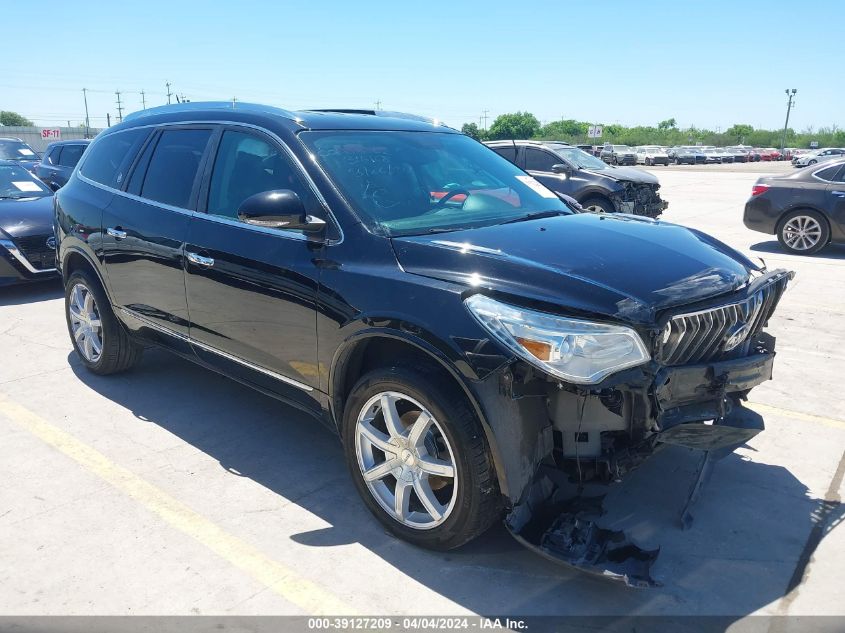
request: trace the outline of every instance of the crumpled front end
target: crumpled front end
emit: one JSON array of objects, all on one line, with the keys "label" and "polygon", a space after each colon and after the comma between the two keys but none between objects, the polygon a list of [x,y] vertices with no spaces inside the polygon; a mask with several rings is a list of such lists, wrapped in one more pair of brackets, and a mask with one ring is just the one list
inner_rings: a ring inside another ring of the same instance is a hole
[{"label": "crumpled front end", "polygon": [[649,571],[659,551],[641,549],[621,532],[599,528],[602,498],[607,486],[622,479],[665,445],[672,444],[702,451],[701,469],[679,518],[680,527],[688,527],[692,520],[692,507],[703,488],[714,462],[744,444],[763,429],[762,417],[742,405],[751,389],[772,378],[775,339],[763,330],[794,273],[781,270],[763,274],[728,300],[690,310],[676,309],[655,324],[651,332],[652,362],[608,377],[601,384],[585,386],[567,384],[533,371],[518,371],[514,365],[506,370],[509,398],[520,399],[537,398],[545,404],[548,425],[541,431],[552,438],[538,444],[551,447],[536,463],[533,477],[521,492],[506,520],[509,529],[519,541],[550,559],[637,586],[655,585]]},{"label": "crumpled front end", "polygon": [[657,218],[668,206],[668,202],[661,199],[658,191],[660,184],[631,182],[621,182],[623,186],[622,190],[611,195],[612,200],[618,212]]}]

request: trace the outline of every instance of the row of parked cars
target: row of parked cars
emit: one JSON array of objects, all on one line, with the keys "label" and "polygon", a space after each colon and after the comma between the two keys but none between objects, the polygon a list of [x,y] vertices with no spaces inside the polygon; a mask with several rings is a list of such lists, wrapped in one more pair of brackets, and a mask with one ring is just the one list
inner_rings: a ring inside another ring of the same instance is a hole
[{"label": "row of parked cars", "polygon": [[[792,150],[788,149],[782,153],[774,148],[753,148],[745,146],[722,147],[702,146],[679,146],[669,147],[654,145],[632,147],[627,145],[608,144],[600,148],[591,149],[593,153],[608,164],[619,165],[631,165],[642,164],[646,166],[676,164],[715,164],[741,162],[778,161],[792,159]],[[579,146],[589,150],[590,146]]]}]

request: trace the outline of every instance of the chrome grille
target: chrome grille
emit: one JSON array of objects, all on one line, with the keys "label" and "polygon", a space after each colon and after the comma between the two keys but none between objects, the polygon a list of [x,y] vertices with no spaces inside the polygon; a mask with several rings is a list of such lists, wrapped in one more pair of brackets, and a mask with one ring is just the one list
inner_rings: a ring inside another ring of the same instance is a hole
[{"label": "chrome grille", "polygon": [[707,362],[729,352],[757,334],[765,325],[776,307],[790,277],[785,273],[741,301],[696,312],[676,315],[670,318],[658,339],[655,357],[660,363],[670,366]]}]

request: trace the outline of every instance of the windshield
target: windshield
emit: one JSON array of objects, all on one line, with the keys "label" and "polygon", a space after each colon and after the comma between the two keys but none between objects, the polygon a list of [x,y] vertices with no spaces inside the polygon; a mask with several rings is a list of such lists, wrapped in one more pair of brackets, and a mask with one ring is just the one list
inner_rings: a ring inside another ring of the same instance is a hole
[{"label": "windshield", "polygon": [[451,133],[377,131],[345,131],[303,132],[299,136],[363,220],[391,236],[446,231],[503,223],[544,211],[569,213],[570,209],[551,191],[487,147],[467,136]]},{"label": "windshield", "polygon": [[15,140],[0,140],[0,159],[11,160],[37,160],[37,156],[33,149],[25,143]]},{"label": "windshield", "polygon": [[48,188],[35,178],[25,169],[21,166],[5,164],[7,165],[0,165],[0,197],[5,199],[10,198],[41,197],[53,194]]},{"label": "windshield", "polygon": [[581,169],[601,170],[608,169],[608,165],[604,161],[580,149],[572,147],[558,147],[554,149],[556,154],[573,164],[577,167]]},{"label": "windshield", "polygon": [[626,145],[615,145],[614,147],[614,151],[621,152],[625,152],[630,151],[630,147]]},{"label": "windshield", "polygon": [[38,156],[30,146],[21,141],[0,141],[0,159],[5,160],[38,160]]}]

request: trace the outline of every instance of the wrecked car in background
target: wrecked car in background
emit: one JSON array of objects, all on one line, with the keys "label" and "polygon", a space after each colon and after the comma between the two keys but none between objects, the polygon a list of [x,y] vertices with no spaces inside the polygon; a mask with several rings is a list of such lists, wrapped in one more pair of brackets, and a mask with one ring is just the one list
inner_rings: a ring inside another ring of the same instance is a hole
[{"label": "wrecked car in background", "polygon": [[699,448],[704,458],[691,501],[699,494],[714,461],[762,430],[762,419],[741,405],[750,389],[771,378],[775,341],[763,331],[792,273],[764,270],[729,247],[698,231],[631,215],[584,213],[494,151],[449,128],[390,112],[291,112],[265,106],[227,102],[168,105],[128,116],[94,140],[66,185],[56,193],[55,222],[69,336],[81,366],[98,375],[126,371],[141,361],[144,343],[164,347],[313,414],[340,434],[353,484],[372,513],[392,534],[420,546],[447,551],[473,539],[503,517],[515,538],[549,558],[635,585],[652,584],[649,569],[657,552],[643,551],[620,533],[600,528],[601,489],[623,478],[664,444]]},{"label": "wrecked car in background", "polygon": [[559,142],[518,141],[493,141],[485,143],[493,150],[533,176],[551,190],[575,199],[584,208],[590,211],[608,213],[627,213],[656,218],[669,206],[659,195],[660,186],[656,176],[640,169],[612,166],[574,146]]}]

